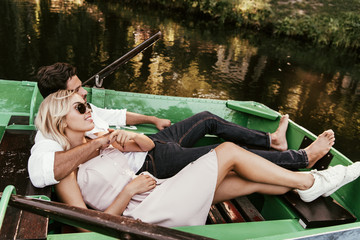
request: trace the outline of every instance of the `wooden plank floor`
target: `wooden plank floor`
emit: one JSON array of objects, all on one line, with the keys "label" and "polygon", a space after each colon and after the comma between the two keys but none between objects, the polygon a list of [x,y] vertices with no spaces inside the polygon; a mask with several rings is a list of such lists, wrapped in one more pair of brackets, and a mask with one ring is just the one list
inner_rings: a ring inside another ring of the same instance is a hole
[{"label": "wooden plank floor", "polygon": [[207,220],[207,224],[212,224],[233,223],[245,222],[258,221],[263,221],[265,220],[261,214],[249,200],[246,196],[241,197],[213,205],[211,207]]},{"label": "wooden plank floor", "polygon": [[[3,191],[6,186],[11,184],[15,186],[17,195],[45,195],[50,197],[51,189],[49,188],[38,189],[32,186],[27,171],[27,164],[30,154],[30,150],[33,144],[33,138],[36,131],[22,130],[6,130],[0,145],[0,167],[1,171],[0,182],[0,191]],[[0,232],[0,239],[46,239],[48,224],[48,219],[25,211],[21,211],[15,208],[9,206],[6,213],[2,228]]]}]

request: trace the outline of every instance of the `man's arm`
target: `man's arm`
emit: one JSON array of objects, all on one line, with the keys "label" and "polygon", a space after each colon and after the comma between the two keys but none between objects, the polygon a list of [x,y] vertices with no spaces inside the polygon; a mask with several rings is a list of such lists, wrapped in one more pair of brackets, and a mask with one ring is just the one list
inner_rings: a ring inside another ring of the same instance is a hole
[{"label": "man's arm", "polygon": [[28,162],[28,170],[31,182],[36,187],[40,188],[51,185],[57,184],[61,180],[67,176],[81,164],[87,161],[98,154],[99,154],[99,149],[108,146],[111,142],[112,135],[110,134],[102,136],[87,143],[67,151],[64,151],[60,144],[53,140],[45,138],[39,131],[35,140],[35,144],[31,150],[31,155]]},{"label": "man's arm", "polygon": [[99,154],[99,150],[102,146],[101,142],[96,139],[88,142],[88,143],[78,146],[67,151],[55,152],[54,167],[53,166],[54,176],[55,180],[59,181],[66,177],[71,173],[81,164],[91,159]]},{"label": "man's arm", "polygon": [[153,124],[160,130],[170,126],[171,125],[171,121],[167,119],[161,119],[154,116],[149,116],[131,112],[126,111],[126,124],[129,125],[133,125],[146,123]]},{"label": "man's arm", "polygon": [[94,121],[97,126],[100,122],[104,122],[109,125],[118,126],[124,125],[149,124],[153,124],[160,130],[170,126],[171,125],[171,121],[167,119],[161,119],[154,116],[149,116],[131,112],[129,112],[125,109],[106,109],[97,107],[92,104],[92,108]]}]

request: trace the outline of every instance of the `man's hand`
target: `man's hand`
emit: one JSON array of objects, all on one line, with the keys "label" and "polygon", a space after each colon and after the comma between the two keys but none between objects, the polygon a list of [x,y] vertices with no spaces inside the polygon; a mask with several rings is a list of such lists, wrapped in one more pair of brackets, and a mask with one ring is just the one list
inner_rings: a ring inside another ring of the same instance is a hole
[{"label": "man's hand", "polygon": [[163,129],[170,126],[171,125],[171,121],[168,119],[159,119],[159,118],[154,122],[156,123],[154,123],[156,127],[160,130],[164,130]]},{"label": "man's hand", "polygon": [[102,150],[106,148],[115,141],[116,133],[114,133],[114,129],[109,129],[109,132],[104,134],[102,133],[103,134],[94,140],[95,141],[96,141],[101,145],[100,149]]},{"label": "man's hand", "polygon": [[154,124],[157,128],[158,130],[162,130],[165,128],[170,126],[171,125],[171,121],[167,119],[161,119],[154,116],[149,116],[131,112],[127,111],[126,114],[126,124],[128,125],[147,124]]}]

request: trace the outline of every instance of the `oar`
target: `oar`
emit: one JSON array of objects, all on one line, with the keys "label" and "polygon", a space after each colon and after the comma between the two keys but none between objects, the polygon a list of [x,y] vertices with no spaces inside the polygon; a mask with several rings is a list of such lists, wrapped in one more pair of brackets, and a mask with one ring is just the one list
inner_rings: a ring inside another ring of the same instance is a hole
[{"label": "oar", "polygon": [[[205,237],[155,225],[146,223],[126,217],[112,215],[98,211],[74,207],[61,203],[30,198],[18,195],[12,195],[9,201],[9,205],[30,212],[46,217],[48,217],[60,222],[77,227],[83,228],[109,236],[122,239],[203,239],[211,239]],[[2,193],[0,191],[0,197],[2,197]]]},{"label": "oar", "polygon": [[97,87],[101,87],[103,82],[103,79],[112,73],[123,64],[130,60],[132,58],[145,49],[150,46],[160,38],[161,34],[160,30],[159,32],[154,35],[143,42],[127,53],[112,63],[84,82],[83,83],[82,85],[84,85],[90,81],[95,79],[95,84]]}]

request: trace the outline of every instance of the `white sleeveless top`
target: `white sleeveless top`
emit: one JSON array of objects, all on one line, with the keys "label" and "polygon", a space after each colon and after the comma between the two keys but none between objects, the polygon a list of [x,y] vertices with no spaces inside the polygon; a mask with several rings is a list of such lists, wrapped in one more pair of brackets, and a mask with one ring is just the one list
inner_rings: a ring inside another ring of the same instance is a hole
[{"label": "white sleeveless top", "polygon": [[135,173],[130,170],[127,159],[120,151],[112,147],[110,147],[101,151],[100,155],[80,165],[78,169],[78,184],[81,190],[82,195],[85,202],[87,204],[93,208],[104,211],[115,199],[124,187],[135,177]]},{"label": "white sleeveless top", "polygon": [[[153,189],[147,192],[133,196],[123,214],[125,216],[131,217],[135,219],[140,219],[145,222],[156,224],[168,227],[191,225],[201,225],[205,223],[214,195],[217,179],[217,157],[215,151],[211,151],[188,165],[173,177],[166,179],[157,179],[157,186]],[[125,186],[136,176],[134,172],[130,170],[127,160],[123,153],[114,148],[107,148],[98,156],[79,166],[78,173],[78,183],[85,203],[95,209],[103,211],[110,205]]]}]

